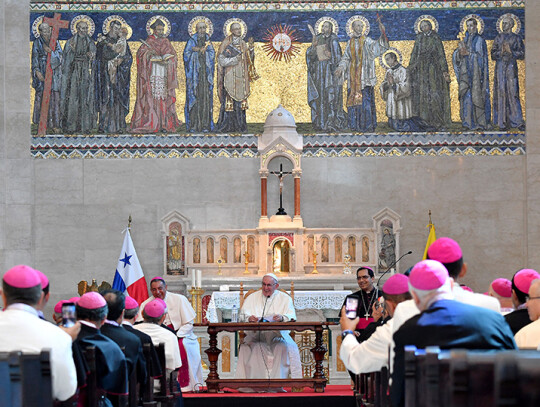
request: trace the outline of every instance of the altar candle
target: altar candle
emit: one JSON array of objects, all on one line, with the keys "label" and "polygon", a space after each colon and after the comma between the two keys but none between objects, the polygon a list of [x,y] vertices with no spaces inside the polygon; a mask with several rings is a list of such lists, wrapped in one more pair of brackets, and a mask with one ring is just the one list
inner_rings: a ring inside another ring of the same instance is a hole
[{"label": "altar candle", "polygon": [[197,270],[193,269],[190,271],[192,271],[191,278],[191,287],[194,288],[196,287],[196,279],[195,275]]},{"label": "altar candle", "polygon": [[196,278],[197,276],[197,288],[201,288],[202,286],[202,272],[199,268],[197,271]]}]

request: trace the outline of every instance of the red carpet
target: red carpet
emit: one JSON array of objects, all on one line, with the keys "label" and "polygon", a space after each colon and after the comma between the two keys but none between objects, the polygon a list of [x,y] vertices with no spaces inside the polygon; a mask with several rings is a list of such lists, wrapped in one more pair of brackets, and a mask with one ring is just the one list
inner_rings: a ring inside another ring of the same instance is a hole
[{"label": "red carpet", "polygon": [[325,393],[316,393],[311,389],[307,388],[302,392],[292,392],[290,388],[285,388],[286,393],[241,393],[233,389],[225,389],[225,393],[183,393],[185,407],[203,406],[208,407],[276,407],[276,402],[279,403],[279,407],[312,407],[333,405],[339,403],[339,407],[355,407],[355,402],[353,393],[349,385],[330,385],[325,388]]},{"label": "red carpet", "polygon": [[[353,396],[353,392],[350,387],[350,385],[327,385],[324,393],[316,393],[310,388],[305,388],[305,390],[301,392],[292,392],[290,388],[285,388],[286,393],[241,393],[234,389],[225,389],[224,393],[184,393],[183,395],[184,399],[195,398],[201,399],[202,398],[225,397],[264,397],[262,398],[271,397],[304,397],[308,396],[312,397],[347,396]],[[204,391],[207,391],[204,386]]]}]

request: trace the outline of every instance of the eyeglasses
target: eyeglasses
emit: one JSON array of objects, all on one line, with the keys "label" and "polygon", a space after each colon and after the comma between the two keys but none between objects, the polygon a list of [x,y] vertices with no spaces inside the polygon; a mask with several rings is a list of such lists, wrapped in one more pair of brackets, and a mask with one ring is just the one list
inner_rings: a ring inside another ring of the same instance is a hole
[{"label": "eyeglasses", "polygon": [[536,299],[540,299],[540,296],[534,297],[532,297],[526,296],[526,301],[528,301]]},{"label": "eyeglasses", "polygon": [[362,280],[366,280],[370,278],[370,276],[368,275],[364,275],[366,276],[357,276],[357,280],[364,279]]}]

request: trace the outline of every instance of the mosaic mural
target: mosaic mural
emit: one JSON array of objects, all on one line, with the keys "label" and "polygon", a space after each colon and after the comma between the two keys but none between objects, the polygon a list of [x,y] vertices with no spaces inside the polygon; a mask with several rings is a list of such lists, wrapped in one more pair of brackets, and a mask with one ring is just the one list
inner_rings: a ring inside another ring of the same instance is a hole
[{"label": "mosaic mural", "polygon": [[257,153],[257,134],[261,133],[266,116],[280,103],[295,116],[299,132],[304,134],[304,156],[509,155],[525,154],[525,5],[523,0],[506,1],[370,2],[122,2],[42,2],[30,3],[32,154],[38,158],[135,158],[254,157]]}]

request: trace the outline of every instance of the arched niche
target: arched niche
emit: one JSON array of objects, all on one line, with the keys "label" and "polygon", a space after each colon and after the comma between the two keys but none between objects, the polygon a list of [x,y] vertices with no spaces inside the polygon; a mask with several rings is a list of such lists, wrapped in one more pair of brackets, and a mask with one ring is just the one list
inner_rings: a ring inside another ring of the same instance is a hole
[{"label": "arched niche", "polygon": [[175,210],[170,212],[162,218],[163,257],[164,269],[164,274],[175,275],[186,275],[187,270],[186,265],[186,258],[187,252],[186,248],[187,242],[187,237],[191,229],[190,221],[178,211]]}]

